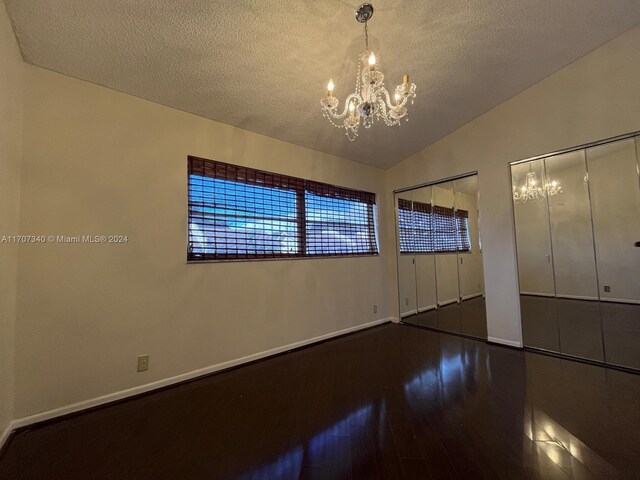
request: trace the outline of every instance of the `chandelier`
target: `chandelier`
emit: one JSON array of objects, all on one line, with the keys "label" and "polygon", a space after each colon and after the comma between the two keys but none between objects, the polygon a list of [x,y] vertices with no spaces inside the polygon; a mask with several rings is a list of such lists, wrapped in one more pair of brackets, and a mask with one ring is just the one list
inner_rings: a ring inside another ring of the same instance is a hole
[{"label": "chandelier", "polygon": [[524,184],[518,189],[514,184],[513,191],[513,197],[516,202],[526,203],[527,201],[534,200],[543,200],[547,197],[556,195],[562,193],[562,186],[556,181],[538,183],[536,173],[532,171],[531,164],[529,164],[529,171],[526,176]]},{"label": "chandelier", "polygon": [[393,100],[384,86],[384,75],[378,69],[375,54],[369,50],[368,33],[367,25],[373,14],[374,10],[372,4],[362,4],[356,12],[356,20],[360,23],[364,23],[365,47],[359,58],[355,91],[346,97],[342,113],[338,112],[339,100],[333,96],[334,84],[330,79],[327,88],[327,94],[320,102],[323,110],[323,114],[336,128],[344,128],[346,136],[353,142],[357,136],[360,123],[365,128],[370,128],[375,120],[382,120],[388,126],[400,125],[401,118],[408,120],[406,104],[408,100],[414,101],[416,85],[409,82],[409,75],[403,75],[403,83],[396,87]]}]

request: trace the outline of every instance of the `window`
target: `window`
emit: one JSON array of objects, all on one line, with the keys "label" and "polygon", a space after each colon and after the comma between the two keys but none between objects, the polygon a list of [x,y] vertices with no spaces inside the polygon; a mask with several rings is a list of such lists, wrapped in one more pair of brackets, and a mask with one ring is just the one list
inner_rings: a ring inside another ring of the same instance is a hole
[{"label": "window", "polygon": [[432,208],[431,204],[427,204],[419,202],[413,202],[413,217],[414,227],[413,231],[414,237],[414,252],[429,252],[433,251],[434,236]]},{"label": "window", "polygon": [[378,253],[375,229],[375,194],[335,186],[189,156],[189,232],[188,261],[285,258],[356,255],[374,255]]},{"label": "window", "polygon": [[398,219],[400,246],[400,254],[471,252],[468,225],[468,211],[450,208],[402,199],[398,199]]},{"label": "window", "polygon": [[412,203],[411,201],[399,198],[398,201],[398,217],[399,239],[399,247],[401,253],[415,253],[414,240],[415,236],[414,233]]},{"label": "window", "polygon": [[458,233],[457,236],[457,252],[471,252],[471,245],[468,224],[468,219],[469,213],[465,210],[457,209],[455,213],[456,215],[456,221]]},{"label": "window", "polygon": [[454,209],[435,205],[433,209],[433,248],[435,252],[447,252],[449,253],[457,251],[458,237],[457,226],[454,214]]}]

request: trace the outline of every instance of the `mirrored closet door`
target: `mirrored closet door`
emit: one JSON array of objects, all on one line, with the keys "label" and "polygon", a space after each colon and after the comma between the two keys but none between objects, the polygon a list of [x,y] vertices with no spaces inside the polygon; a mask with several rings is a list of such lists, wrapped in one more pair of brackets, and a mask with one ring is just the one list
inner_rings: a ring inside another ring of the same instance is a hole
[{"label": "mirrored closet door", "polygon": [[559,353],[574,357],[640,370],[640,250],[635,243],[640,241],[640,166],[638,162],[638,136],[625,138],[542,158],[511,164],[511,170],[524,344],[528,347]]},{"label": "mirrored closet door", "polygon": [[484,298],[484,285],[478,209],[478,188],[477,175],[470,175],[453,180],[410,189],[395,194],[397,228],[399,300],[402,322],[469,336],[483,338],[487,337]]}]

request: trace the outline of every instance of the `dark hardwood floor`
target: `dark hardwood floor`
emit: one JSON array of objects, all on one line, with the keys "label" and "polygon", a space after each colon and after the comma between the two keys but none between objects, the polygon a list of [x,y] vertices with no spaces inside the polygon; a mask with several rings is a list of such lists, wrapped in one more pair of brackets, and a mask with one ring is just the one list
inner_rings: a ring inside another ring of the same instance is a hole
[{"label": "dark hardwood floor", "polygon": [[575,362],[511,349],[404,325],[386,325],[308,348],[16,434],[0,461],[0,479],[110,479],[366,479],[607,479],[640,478],[640,376]]}]

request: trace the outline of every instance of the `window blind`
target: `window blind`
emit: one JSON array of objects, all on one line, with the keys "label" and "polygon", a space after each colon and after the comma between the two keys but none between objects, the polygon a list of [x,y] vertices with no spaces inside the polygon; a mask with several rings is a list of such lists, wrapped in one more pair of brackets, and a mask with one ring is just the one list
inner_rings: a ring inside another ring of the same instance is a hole
[{"label": "window blind", "polygon": [[413,230],[414,240],[414,253],[433,252],[433,244],[434,240],[432,219],[433,219],[431,204],[417,202],[413,202],[413,220],[414,226]]},{"label": "window blind", "polygon": [[399,247],[401,253],[414,253],[415,251],[414,243],[413,214],[411,201],[399,198],[398,201],[398,225]]},{"label": "window blind", "polygon": [[457,252],[457,227],[454,215],[454,209],[435,205],[433,209],[433,234],[433,247],[435,252]]},{"label": "window blind", "polygon": [[373,255],[378,253],[374,220],[375,194],[190,156],[188,160],[189,188],[188,212],[189,226],[188,260],[224,260],[356,255]]},{"label": "window blind", "polygon": [[469,212],[461,209],[457,209],[455,213],[456,217],[457,231],[457,252],[470,252],[471,249],[469,231],[468,226],[468,222]]},{"label": "window blind", "polygon": [[468,211],[402,199],[398,199],[398,229],[400,253],[409,254],[470,252],[470,247],[468,228]]}]

